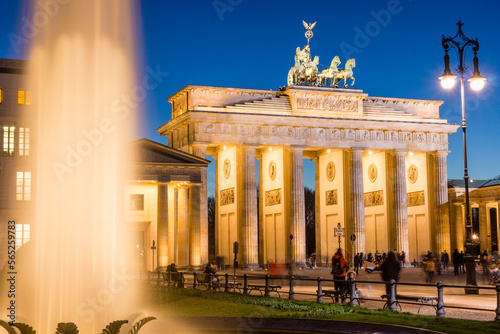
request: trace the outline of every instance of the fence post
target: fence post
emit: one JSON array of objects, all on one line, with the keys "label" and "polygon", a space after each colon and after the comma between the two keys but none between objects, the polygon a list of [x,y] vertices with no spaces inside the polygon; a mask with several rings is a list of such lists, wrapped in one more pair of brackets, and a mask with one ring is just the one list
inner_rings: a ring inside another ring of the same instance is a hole
[{"label": "fence post", "polygon": [[184,285],[184,274],[185,273],[181,272],[179,274],[179,280],[178,287],[182,288],[186,287]]},{"label": "fence post", "polygon": [[157,284],[159,287],[160,283],[160,279],[161,273],[159,269],[157,269],[157,275],[158,273],[157,280]]},{"label": "fence post", "polygon": [[318,277],[317,280],[318,284],[317,295],[317,302],[319,303],[323,303],[322,283],[322,277]]},{"label": "fence post", "polygon": [[264,296],[269,297],[270,295],[269,285],[269,281],[270,275],[267,275],[266,273],[265,280],[265,292]]},{"label": "fence post", "polygon": [[356,283],[354,278],[352,276],[349,280],[350,286],[350,292],[351,300],[350,304],[353,306],[358,306],[358,300],[356,294]]},{"label": "fence post", "polygon": [[294,277],[293,275],[289,277],[289,299],[295,299],[294,292],[294,286],[293,279],[294,281]]},{"label": "fence post", "polygon": [[169,269],[167,277],[168,277],[167,281],[168,279],[168,286],[171,286],[171,272]]},{"label": "fence post", "polygon": [[212,290],[212,274],[210,273],[208,273],[208,278],[209,276],[208,283],[208,290]]},{"label": "fence post", "polygon": [[229,274],[227,273],[225,273],[225,279],[224,288],[224,292],[228,292],[229,288],[228,281],[229,283]]},{"label": "fence post", "polygon": [[392,279],[391,278],[389,285],[390,283],[390,294],[388,302],[389,304],[389,309],[392,310],[397,310],[396,290],[396,281]]},{"label": "fence post", "polygon": [[497,302],[496,315],[495,320],[500,321],[500,284],[497,284],[496,286],[497,298]]},{"label": "fence post", "polygon": [[244,277],[243,293],[244,294],[248,294],[248,275],[246,274],[244,274],[243,279]]},{"label": "fence post", "polygon": [[195,271],[193,274],[193,289],[197,289],[196,288],[198,284],[197,283],[197,274]]},{"label": "fence post", "polygon": [[442,282],[438,282],[437,284],[438,294],[438,298],[436,315],[439,317],[445,317],[445,307],[443,299],[443,284]]}]

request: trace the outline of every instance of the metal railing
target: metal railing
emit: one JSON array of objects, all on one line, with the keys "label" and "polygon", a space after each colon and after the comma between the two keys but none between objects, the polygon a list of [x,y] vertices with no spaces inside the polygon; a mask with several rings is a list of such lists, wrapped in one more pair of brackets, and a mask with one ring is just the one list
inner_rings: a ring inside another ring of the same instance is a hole
[{"label": "metal railing", "polygon": [[[279,290],[269,281],[279,279],[288,281],[288,299],[296,299],[296,295],[304,295],[314,297],[318,303],[324,303],[323,297],[328,294],[324,294],[323,283],[328,282],[342,282],[348,286],[347,294],[350,306],[357,306],[363,301],[369,301],[384,302],[390,310],[397,311],[398,304],[423,305],[433,306],[436,311],[436,316],[441,317],[445,317],[446,313],[445,308],[463,309],[479,311],[495,312],[495,316],[494,320],[500,321],[500,284],[495,286],[474,286],[443,284],[441,281],[436,284],[410,283],[401,282],[397,283],[393,280],[389,282],[373,281],[357,281],[353,278],[345,280],[324,279],[320,277],[316,278],[307,278],[291,276],[250,275],[246,274],[242,275],[232,275],[225,273],[223,282],[219,281],[213,281],[214,276],[218,277],[223,275],[203,274],[209,277],[202,283],[207,289],[218,290],[222,290],[225,292],[231,292],[241,291],[242,294],[250,294],[249,280],[256,281],[260,281],[264,280],[264,284],[257,286],[253,284],[254,290],[258,290],[265,296],[270,296],[272,292],[276,292]],[[444,300],[444,288],[453,289],[451,288],[486,290],[495,291],[497,304],[495,310],[449,305],[445,305]],[[191,285],[193,289],[197,289],[200,284],[197,278],[200,273],[194,272],[180,272],[176,273],[166,272],[149,272],[153,275],[148,275],[148,282],[160,285],[164,284],[172,285],[183,288],[188,287],[186,276],[192,275],[193,279]],[[421,297],[422,299],[431,298],[437,301],[437,305],[402,300],[398,300],[398,296],[404,297],[404,295],[396,294],[396,286],[405,286],[436,287],[436,297]],[[357,284],[381,284],[385,286],[389,284],[390,288],[387,299],[363,298],[358,296],[356,292],[357,288]],[[317,289],[315,294],[304,292],[296,292],[294,286],[299,282],[316,282]],[[242,283],[242,288],[238,287],[236,283]],[[171,279],[175,275],[177,275],[175,280]],[[284,294],[287,291],[279,291]]]}]

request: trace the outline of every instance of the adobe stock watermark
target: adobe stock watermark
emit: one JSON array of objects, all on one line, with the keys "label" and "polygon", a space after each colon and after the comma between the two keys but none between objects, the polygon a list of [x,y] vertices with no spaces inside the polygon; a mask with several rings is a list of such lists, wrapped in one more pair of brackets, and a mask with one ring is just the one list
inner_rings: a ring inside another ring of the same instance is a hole
[{"label": "adobe stock watermark", "polygon": [[111,112],[109,117],[103,117],[93,129],[87,130],[82,130],[81,135],[82,139],[74,146],[66,145],[64,159],[60,161],[54,161],[51,165],[53,170],[56,175],[59,182],[63,181],[65,175],[72,172],[83,163],[84,158],[92,154],[95,148],[102,144],[105,139],[106,135],[113,133],[116,129],[116,121],[122,121],[130,114],[131,110],[137,108],[138,104],[146,99],[148,92],[157,88],[169,74],[168,72],[162,72],[157,64],[156,68],[146,67],[147,74],[142,78],[142,84],[133,87],[128,94],[123,94],[111,103],[110,110]]},{"label": "adobe stock watermark", "polygon": [[68,4],[71,0],[43,0],[35,2],[39,5],[35,9],[32,15],[28,18],[24,16],[20,19],[22,24],[20,31],[20,35],[12,32],[7,35],[7,37],[15,53],[20,53],[22,46],[27,46],[30,40],[36,37],[40,30],[42,28],[46,26],[51,18],[55,17],[59,12],[62,5]]},{"label": "adobe stock watermark", "polygon": [[100,313],[104,311],[106,306],[110,304],[113,300],[113,295],[119,294],[125,290],[134,280],[133,276],[127,274],[126,270],[123,267],[121,271],[113,270],[112,277],[108,282],[107,286],[103,288],[92,297],[88,297],[87,300],[79,304],[78,309],[79,314],[81,314],[88,323],[95,319],[97,313]]},{"label": "adobe stock watermark", "polygon": [[351,58],[354,54],[358,54],[371,43],[371,41],[381,33],[382,29],[388,26],[392,20],[393,16],[401,13],[404,8],[399,0],[389,0],[386,9],[382,9],[378,11],[372,10],[370,11],[370,15],[373,19],[366,23],[362,29],[358,26],[353,27],[355,34],[352,44],[341,42],[339,46],[343,54],[345,59]]},{"label": "adobe stock watermark", "polygon": [[231,12],[244,1],[242,0],[213,0],[212,4],[220,20],[220,21],[224,21],[224,13],[229,12]]}]

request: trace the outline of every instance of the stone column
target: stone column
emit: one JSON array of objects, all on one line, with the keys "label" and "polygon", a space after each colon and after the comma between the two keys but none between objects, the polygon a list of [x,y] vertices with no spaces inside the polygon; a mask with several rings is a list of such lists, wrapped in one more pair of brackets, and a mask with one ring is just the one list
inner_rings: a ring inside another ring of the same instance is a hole
[{"label": "stone column", "polygon": [[157,202],[157,256],[158,264],[157,262],[158,269],[164,271],[169,263],[168,231],[168,183],[158,183],[157,188],[158,197]]},{"label": "stone column", "polygon": [[241,246],[241,253],[243,264],[245,269],[258,269],[258,223],[257,200],[256,161],[256,146],[249,146],[245,145],[238,148],[238,185],[239,189],[238,193],[240,196],[238,199],[238,219],[240,220],[241,236],[242,245]]},{"label": "stone column", "polygon": [[479,204],[479,233],[477,234],[479,238],[480,248],[481,252],[485,250],[486,249],[490,254],[491,250],[491,249],[488,236],[490,231],[490,229],[488,229],[488,223],[486,203],[481,201]]},{"label": "stone column", "polygon": [[168,234],[169,254],[169,261],[178,265],[178,189],[175,185],[170,185],[169,188],[168,214]]},{"label": "stone column", "polygon": [[189,197],[189,251],[190,261],[189,265],[191,269],[197,270],[201,268],[201,222],[200,207],[201,209],[200,200],[200,192],[201,184],[195,184],[191,183]]},{"label": "stone column", "polygon": [[263,175],[264,171],[263,164],[262,153],[257,154],[257,158],[259,161],[259,189],[258,200],[259,206],[258,219],[260,223],[259,226],[259,233],[260,237],[258,243],[260,251],[259,257],[259,261],[265,267],[267,263],[264,257],[264,237],[263,239],[264,233],[264,195],[265,191],[263,185]]},{"label": "stone column", "polygon": [[289,204],[290,210],[289,214],[290,224],[290,233],[293,235],[291,261],[300,267],[305,266],[306,254],[305,221],[305,204],[303,170],[303,147],[290,147],[290,187]]},{"label": "stone column", "polygon": [[459,251],[464,250],[465,238],[465,234],[464,211],[463,206],[464,205],[460,204],[459,205],[455,205],[455,218],[456,244],[455,246]]},{"label": "stone column", "polygon": [[188,194],[189,188],[186,184],[178,187],[178,267],[186,269],[189,265],[189,207]]},{"label": "stone column", "polygon": [[363,149],[358,149],[352,148],[350,154],[350,167],[349,171],[350,181],[350,215],[353,233],[356,235],[356,240],[354,243],[354,254],[363,252],[366,255],[365,232],[365,224],[364,201],[363,179],[362,162],[362,157]]},{"label": "stone column", "polygon": [[321,209],[320,200],[321,200],[320,195],[321,191],[320,186],[320,168],[319,157],[315,157],[311,159],[315,164],[315,228],[316,250],[316,261],[318,265],[323,265],[322,260],[324,255],[321,246],[321,212],[320,207]]},{"label": "stone column", "polygon": [[[201,173],[202,179],[202,183],[200,191],[200,235],[201,259],[201,263],[203,264],[208,262],[208,210],[207,203],[208,199],[207,188],[207,170],[204,168]],[[207,144],[201,144],[197,143],[192,145],[192,154],[202,158],[206,159]]]},{"label": "stone column", "polygon": [[393,174],[394,178],[393,193],[393,212],[394,222],[395,242],[395,246],[398,252],[404,251],[407,257],[409,256],[409,237],[408,224],[407,201],[406,178],[405,157],[406,151],[395,151],[394,154]]},{"label": "stone column", "polygon": [[434,182],[435,186],[435,230],[436,256],[440,256],[441,252],[446,250],[450,253],[452,252],[451,247],[449,217],[447,208],[448,200],[448,187],[447,172],[446,157],[449,152],[438,152],[434,155],[435,159],[435,174],[434,172],[435,178]]}]

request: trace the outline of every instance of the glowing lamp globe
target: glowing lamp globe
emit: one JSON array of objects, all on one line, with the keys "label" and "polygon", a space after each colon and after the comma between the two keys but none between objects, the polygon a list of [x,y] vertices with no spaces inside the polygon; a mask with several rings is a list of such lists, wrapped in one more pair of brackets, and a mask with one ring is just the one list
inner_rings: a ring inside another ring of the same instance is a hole
[{"label": "glowing lamp globe", "polygon": [[441,80],[441,84],[443,88],[448,89],[452,88],[455,84],[456,80],[455,81],[456,76],[452,75],[447,75],[449,76],[443,76],[439,78]]},{"label": "glowing lamp globe", "polygon": [[469,83],[470,81],[470,86],[473,90],[478,91],[482,89],[485,85],[485,83],[486,79],[483,77],[474,75],[472,78],[468,79]]}]

